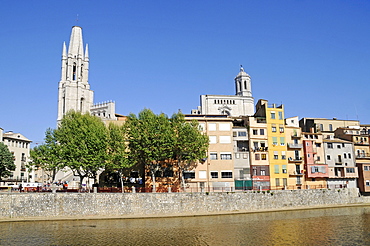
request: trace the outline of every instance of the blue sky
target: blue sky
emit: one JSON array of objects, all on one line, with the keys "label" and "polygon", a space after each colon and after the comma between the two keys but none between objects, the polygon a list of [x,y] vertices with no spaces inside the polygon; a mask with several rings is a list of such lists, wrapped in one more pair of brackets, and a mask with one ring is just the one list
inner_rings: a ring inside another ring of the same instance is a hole
[{"label": "blue sky", "polygon": [[184,114],[199,105],[199,96],[203,94],[234,95],[234,79],[241,63],[252,79],[252,92],[256,102],[261,98],[273,103],[283,103],[285,107],[285,116],[316,117],[346,119],[358,119],[363,123],[370,123],[370,84],[370,1],[236,1],[139,1],[3,1],[0,16],[0,92],[0,127],[7,131],[19,132],[35,142],[42,142],[46,128],[56,126],[57,110],[57,91],[60,75],[62,44],[69,41],[71,26],[78,25],[82,27],[84,42],[89,44],[90,66],[89,82],[95,93],[95,103],[110,100],[116,101],[116,112],[122,114],[137,113],[144,108],[149,108],[158,113],[163,112],[169,115],[181,109]]}]

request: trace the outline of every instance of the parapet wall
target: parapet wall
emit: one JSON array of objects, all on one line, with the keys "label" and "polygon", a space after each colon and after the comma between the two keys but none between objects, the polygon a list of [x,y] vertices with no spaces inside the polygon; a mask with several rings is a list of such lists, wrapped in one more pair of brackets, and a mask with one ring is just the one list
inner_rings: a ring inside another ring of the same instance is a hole
[{"label": "parapet wall", "polygon": [[241,212],[307,207],[343,205],[370,202],[367,198],[359,196],[358,188],[347,188],[349,189],[321,190],[293,190],[262,192],[253,191],[230,193],[136,193],[32,193],[4,193],[0,195],[0,220],[33,219],[63,219],[114,218],[169,216],[196,215],[220,213]]}]

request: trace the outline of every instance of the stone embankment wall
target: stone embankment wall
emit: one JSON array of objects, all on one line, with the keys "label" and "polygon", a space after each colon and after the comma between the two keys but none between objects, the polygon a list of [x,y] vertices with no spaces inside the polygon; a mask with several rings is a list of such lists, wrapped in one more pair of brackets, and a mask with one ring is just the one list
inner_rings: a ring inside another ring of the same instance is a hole
[{"label": "stone embankment wall", "polygon": [[293,190],[262,192],[253,191],[229,193],[127,193],[11,193],[0,194],[0,220],[29,219],[61,219],[114,218],[142,217],[196,215],[220,213],[241,212],[249,212],[265,210],[288,209],[303,207],[313,207],[341,205],[370,202],[369,198],[359,196],[358,189],[354,188],[349,189],[321,190]]}]

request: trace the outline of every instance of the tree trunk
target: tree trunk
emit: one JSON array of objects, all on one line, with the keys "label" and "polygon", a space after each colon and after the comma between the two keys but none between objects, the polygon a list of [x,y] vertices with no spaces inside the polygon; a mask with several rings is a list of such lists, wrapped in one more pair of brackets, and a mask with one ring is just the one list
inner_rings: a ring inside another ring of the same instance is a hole
[{"label": "tree trunk", "polygon": [[156,184],[155,177],[155,173],[152,169],[151,174],[152,172],[152,179],[153,185],[152,192],[155,193],[156,193]]},{"label": "tree trunk", "polygon": [[121,171],[118,171],[118,173],[120,176],[121,188],[121,192],[124,193],[124,186],[123,182],[122,173]]}]

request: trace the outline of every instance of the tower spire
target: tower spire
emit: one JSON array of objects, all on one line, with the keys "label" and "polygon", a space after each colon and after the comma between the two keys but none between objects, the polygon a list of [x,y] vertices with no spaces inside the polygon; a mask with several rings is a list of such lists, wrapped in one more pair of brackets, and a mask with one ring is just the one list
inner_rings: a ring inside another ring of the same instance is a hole
[{"label": "tower spire", "polygon": [[63,43],[62,60],[62,75],[59,83],[58,102],[58,123],[69,110],[79,111],[83,113],[89,112],[93,104],[93,92],[90,88],[88,81],[89,61],[87,44],[86,47],[86,57],[84,57],[84,48],[82,36],[82,28],[78,26],[74,26],[73,25],[68,48],[68,54],[65,42]]}]

